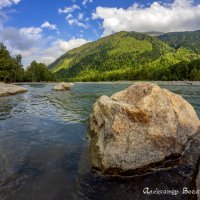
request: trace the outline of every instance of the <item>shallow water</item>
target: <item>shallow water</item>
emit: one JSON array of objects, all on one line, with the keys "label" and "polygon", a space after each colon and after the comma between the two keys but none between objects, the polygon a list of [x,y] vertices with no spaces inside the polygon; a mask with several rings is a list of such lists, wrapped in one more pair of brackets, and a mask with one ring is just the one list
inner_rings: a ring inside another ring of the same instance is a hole
[{"label": "shallow water", "polygon": [[[76,84],[74,88],[70,91],[60,92],[55,92],[51,90],[53,84],[29,84],[24,86],[30,91],[27,93],[14,96],[0,98],[0,200],[60,200],[83,199],[164,199],[158,196],[146,195],[142,195],[142,190],[145,186],[149,186],[152,182],[160,188],[166,188],[170,187],[179,189],[183,186],[187,184],[188,177],[180,172],[173,171],[170,173],[164,171],[156,174],[140,176],[121,180],[102,178],[98,177],[90,172],[90,168],[88,162],[88,142],[86,138],[87,128],[87,120],[93,104],[100,95],[109,95],[127,87],[127,84]],[[185,97],[194,107],[200,118],[200,86],[164,86],[168,89]],[[167,195],[165,199],[176,199],[171,195]],[[163,181],[164,177],[170,179],[169,184]],[[184,184],[177,186],[177,181]]]}]

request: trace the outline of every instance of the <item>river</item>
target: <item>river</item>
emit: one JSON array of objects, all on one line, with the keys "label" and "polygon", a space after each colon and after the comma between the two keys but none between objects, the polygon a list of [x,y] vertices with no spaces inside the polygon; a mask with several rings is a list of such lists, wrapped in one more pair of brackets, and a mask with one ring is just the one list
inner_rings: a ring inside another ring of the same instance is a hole
[{"label": "river", "polygon": [[[151,185],[151,181],[163,188],[170,186],[163,182],[163,177],[169,176],[168,178],[180,179],[185,185],[185,175],[163,172],[152,177],[152,175],[139,176],[132,179],[113,180],[105,178],[101,178],[91,172],[88,160],[88,150],[89,142],[87,138],[87,125],[89,114],[96,99],[102,95],[110,95],[127,87],[129,84],[85,84],[81,83],[75,85],[71,91],[59,92],[52,91],[52,84],[27,84],[21,85],[27,88],[30,92],[13,96],[5,97],[0,97],[0,200],[57,200],[86,199],[90,200],[119,199],[158,199],[162,197],[158,197],[148,196],[142,195],[144,187]],[[178,94],[180,94],[192,104],[200,117],[200,86],[172,86],[164,86],[164,87]],[[172,188],[176,187],[176,182],[170,182]],[[164,199],[173,199],[171,195]],[[181,189],[181,184],[177,189]]]}]

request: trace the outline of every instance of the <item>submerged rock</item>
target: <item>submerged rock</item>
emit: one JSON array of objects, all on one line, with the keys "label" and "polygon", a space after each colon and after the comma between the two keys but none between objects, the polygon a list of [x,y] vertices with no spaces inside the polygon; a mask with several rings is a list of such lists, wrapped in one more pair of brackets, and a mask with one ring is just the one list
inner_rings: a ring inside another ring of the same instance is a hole
[{"label": "submerged rock", "polygon": [[154,84],[148,83],[140,83],[131,86],[125,90],[115,94],[110,97],[104,96],[100,97],[94,105],[93,110],[90,116],[89,125],[91,143],[91,147],[90,151],[91,155],[91,163],[93,168],[104,174],[120,174],[129,171],[145,171],[153,167],[162,163],[168,159],[182,155],[184,151],[189,145],[191,141],[195,138],[200,122],[194,108],[185,100],[179,95],[173,93]]},{"label": "submerged rock", "polygon": [[73,88],[74,84],[73,83],[69,83],[61,82],[63,83],[58,83],[58,84],[54,86],[53,90],[57,91],[61,91],[70,90],[72,86]]},{"label": "submerged rock", "polygon": [[18,86],[11,84],[0,83],[0,96],[7,96],[16,94],[21,93],[22,93],[29,91],[25,88],[20,86]]}]

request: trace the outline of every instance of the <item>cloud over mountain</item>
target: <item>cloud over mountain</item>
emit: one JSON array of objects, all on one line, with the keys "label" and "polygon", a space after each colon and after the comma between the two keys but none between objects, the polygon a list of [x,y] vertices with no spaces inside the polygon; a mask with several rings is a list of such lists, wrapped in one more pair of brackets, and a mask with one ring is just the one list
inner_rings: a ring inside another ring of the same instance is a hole
[{"label": "cloud over mountain", "polygon": [[[28,64],[34,60],[36,60],[39,62],[44,62],[45,64],[49,64],[64,53],[72,49],[80,46],[88,42],[87,40],[80,38],[72,38],[68,40],[56,39],[57,38],[45,37],[43,34],[43,29],[40,27],[24,27],[19,29],[11,27],[4,27],[0,34],[0,41],[4,41],[4,43],[9,49],[12,53],[13,54],[21,54],[23,57],[23,62],[25,66],[30,65]],[[44,28],[46,28],[46,24],[45,26]]]},{"label": "cloud over mountain", "polygon": [[157,2],[152,3],[150,6],[145,7],[139,4],[134,4],[130,7],[126,9],[122,8],[97,7],[95,12],[92,15],[93,19],[99,19],[103,20],[102,25],[104,30],[103,35],[107,35],[116,32],[124,30],[125,31],[133,31],[146,32],[150,31],[169,32],[176,31],[195,30],[200,29],[200,4],[196,5],[190,0],[175,0],[172,4],[168,4],[164,3],[164,4]]},{"label": "cloud over mountain", "polygon": [[59,39],[53,42],[52,43],[50,47],[48,49],[44,50],[43,55],[40,59],[40,61],[48,64],[52,63],[54,60],[63,54],[70,50],[78,47],[88,42],[90,42],[86,40],[81,38],[71,38],[70,40],[66,41]]}]

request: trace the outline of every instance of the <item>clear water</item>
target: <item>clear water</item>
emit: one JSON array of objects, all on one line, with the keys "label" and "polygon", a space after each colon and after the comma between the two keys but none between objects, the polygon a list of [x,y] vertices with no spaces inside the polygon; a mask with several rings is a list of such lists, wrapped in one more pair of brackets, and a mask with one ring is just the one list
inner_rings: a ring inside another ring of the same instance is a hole
[{"label": "clear water", "polygon": [[[76,84],[74,88],[70,91],[60,92],[55,92],[51,89],[53,84],[22,85],[30,91],[27,93],[14,96],[0,98],[0,200],[61,200],[84,199],[157,199],[155,198],[142,196],[142,189],[152,181],[156,184],[162,186],[162,178],[166,176],[179,179],[185,178],[176,174],[167,174],[164,172],[158,175],[151,175],[151,179],[147,175],[133,179],[115,180],[97,177],[95,174],[90,173],[90,167],[88,163],[88,141],[85,136],[87,132],[87,120],[93,104],[100,95],[110,95],[127,87],[127,84]],[[164,86],[168,89],[185,97],[195,108],[200,118],[200,86]],[[170,184],[176,184],[176,182]]]}]

